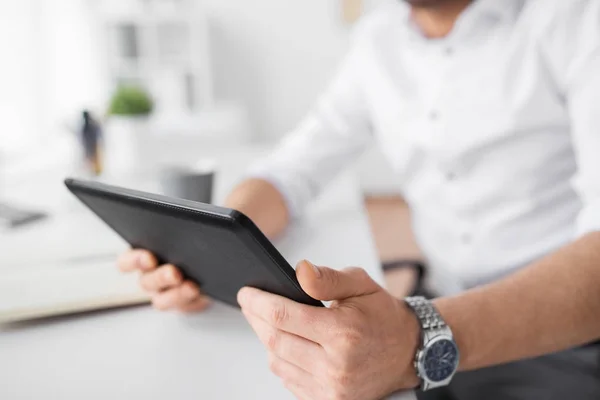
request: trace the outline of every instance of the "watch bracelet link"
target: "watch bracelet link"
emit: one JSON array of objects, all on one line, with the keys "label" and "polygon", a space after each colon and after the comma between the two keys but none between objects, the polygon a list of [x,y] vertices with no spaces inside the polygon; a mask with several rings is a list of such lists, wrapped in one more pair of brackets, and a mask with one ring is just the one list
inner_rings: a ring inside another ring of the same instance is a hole
[{"label": "watch bracelet link", "polygon": [[406,297],[405,301],[415,314],[421,325],[422,331],[431,330],[435,330],[445,328],[447,325],[436,308],[430,301],[423,297]]}]

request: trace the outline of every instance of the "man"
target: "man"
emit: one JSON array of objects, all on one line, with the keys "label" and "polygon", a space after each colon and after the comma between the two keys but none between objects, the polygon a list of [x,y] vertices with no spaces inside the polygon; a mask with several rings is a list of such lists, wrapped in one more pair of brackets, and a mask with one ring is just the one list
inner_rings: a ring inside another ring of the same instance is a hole
[{"label": "man", "polygon": [[[430,266],[429,286],[437,296],[449,296],[507,276],[529,264],[539,277],[548,271],[548,282],[563,282],[563,286],[538,288],[518,274],[498,289],[430,303],[422,299],[400,301],[375,284],[361,269],[338,272],[306,262],[299,265],[297,275],[304,289],[315,298],[334,302],[330,309],[313,309],[252,289],[241,290],[239,300],[245,315],[268,349],[272,368],[299,399],[375,399],[400,389],[418,386],[441,388],[418,396],[436,399],[595,399],[600,397],[600,347],[591,345],[544,357],[456,375],[446,388],[458,364],[463,371],[558,350],[595,338],[587,332],[564,341],[554,340],[547,329],[582,322],[581,311],[560,300],[573,286],[567,278],[600,265],[600,130],[600,2],[593,0],[410,0],[387,2],[363,21],[352,49],[333,84],[311,114],[278,150],[233,191],[226,204],[247,213],[269,237],[278,236],[337,172],[355,158],[372,139],[377,140],[395,167],[412,211],[414,230]],[[183,281],[175,266],[158,267],[151,254],[136,251],[124,255],[119,264],[124,271],[142,270],[141,286],[153,293],[153,304],[160,309],[201,310],[209,303],[192,283]],[[496,302],[503,294],[510,295],[501,306]],[[518,343],[538,343],[529,350]],[[540,307],[547,294],[549,308]],[[598,297],[582,301],[589,307]]]}]

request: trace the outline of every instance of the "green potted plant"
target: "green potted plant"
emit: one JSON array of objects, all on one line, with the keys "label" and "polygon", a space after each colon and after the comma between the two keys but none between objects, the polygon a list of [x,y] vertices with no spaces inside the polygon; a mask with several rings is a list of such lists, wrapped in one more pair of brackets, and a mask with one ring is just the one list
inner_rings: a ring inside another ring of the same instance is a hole
[{"label": "green potted plant", "polygon": [[117,88],[111,98],[108,106],[107,115],[108,119],[104,147],[104,169],[107,173],[120,174],[134,171],[142,161],[140,154],[148,134],[149,120],[154,108],[154,102],[150,94],[142,86],[128,85],[122,85]]},{"label": "green potted plant", "polygon": [[109,116],[134,117],[148,117],[152,112],[154,107],[154,103],[149,93],[140,87],[134,86],[119,86],[111,98],[108,112]]}]

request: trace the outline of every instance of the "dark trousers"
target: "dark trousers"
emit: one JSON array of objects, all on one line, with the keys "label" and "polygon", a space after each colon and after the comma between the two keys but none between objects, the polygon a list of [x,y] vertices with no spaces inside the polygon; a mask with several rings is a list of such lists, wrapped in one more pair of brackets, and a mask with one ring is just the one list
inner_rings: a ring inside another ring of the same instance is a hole
[{"label": "dark trousers", "polygon": [[[474,371],[458,373],[448,387],[425,392],[417,392],[418,400],[600,400],[600,343],[594,343],[586,346],[533,359],[515,362],[499,366]],[[417,290],[418,295],[430,296],[424,290]]]}]

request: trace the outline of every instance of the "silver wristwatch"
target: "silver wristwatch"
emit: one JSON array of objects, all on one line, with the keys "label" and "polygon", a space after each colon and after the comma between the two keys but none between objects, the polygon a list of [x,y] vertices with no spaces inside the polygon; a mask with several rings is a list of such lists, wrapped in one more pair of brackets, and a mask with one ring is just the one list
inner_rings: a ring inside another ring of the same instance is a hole
[{"label": "silver wristwatch", "polygon": [[421,381],[421,390],[425,391],[449,385],[458,368],[460,355],[451,330],[445,322],[431,301],[421,297],[410,297],[405,299],[406,303],[415,314],[421,326],[421,344],[416,353],[414,364],[417,374]]}]

